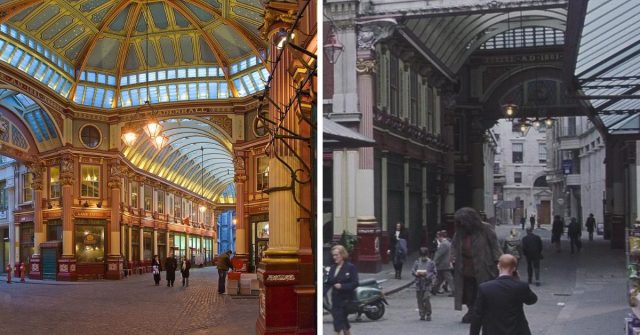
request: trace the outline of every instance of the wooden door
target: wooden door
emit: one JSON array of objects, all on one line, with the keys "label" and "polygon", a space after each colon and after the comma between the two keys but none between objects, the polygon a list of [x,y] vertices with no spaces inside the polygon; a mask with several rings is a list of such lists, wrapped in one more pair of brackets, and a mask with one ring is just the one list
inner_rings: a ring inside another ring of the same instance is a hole
[{"label": "wooden door", "polygon": [[537,221],[538,219],[540,224],[550,224],[551,220],[550,219],[550,201],[548,200],[542,200],[540,205],[539,205]]}]

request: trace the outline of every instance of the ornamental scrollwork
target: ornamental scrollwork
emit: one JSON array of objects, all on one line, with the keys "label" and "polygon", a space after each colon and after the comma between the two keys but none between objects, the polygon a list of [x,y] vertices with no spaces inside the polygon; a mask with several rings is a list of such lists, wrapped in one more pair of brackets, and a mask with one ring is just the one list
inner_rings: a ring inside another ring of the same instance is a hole
[{"label": "ornamental scrollwork", "polygon": [[360,27],[357,37],[357,45],[358,49],[369,50],[374,50],[377,43],[382,40],[391,36],[397,26],[397,22],[393,19],[382,19],[380,20],[366,21],[357,23]]},{"label": "ornamental scrollwork", "polygon": [[377,64],[376,60],[374,59],[358,59],[356,63],[356,70],[358,73],[365,74],[371,74],[376,72]]}]

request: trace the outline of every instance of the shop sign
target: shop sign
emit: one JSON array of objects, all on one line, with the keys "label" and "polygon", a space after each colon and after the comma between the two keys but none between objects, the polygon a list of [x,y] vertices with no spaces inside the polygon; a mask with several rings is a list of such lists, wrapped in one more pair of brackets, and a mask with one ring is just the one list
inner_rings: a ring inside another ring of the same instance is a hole
[{"label": "shop sign", "polygon": [[562,162],[562,166],[563,174],[567,175],[572,173],[572,160],[563,160]]},{"label": "shop sign", "polygon": [[280,282],[295,281],[295,275],[291,274],[272,274],[267,276],[267,280],[265,281],[272,282],[276,281]]}]

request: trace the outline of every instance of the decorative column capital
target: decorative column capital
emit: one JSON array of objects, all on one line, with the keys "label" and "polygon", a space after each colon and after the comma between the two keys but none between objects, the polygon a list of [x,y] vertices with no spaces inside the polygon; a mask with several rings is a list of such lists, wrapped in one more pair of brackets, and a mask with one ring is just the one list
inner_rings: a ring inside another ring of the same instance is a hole
[{"label": "decorative column capital", "polygon": [[357,48],[364,51],[371,51],[375,49],[375,45],[380,41],[391,36],[398,25],[396,20],[391,18],[384,19],[373,20],[357,22],[356,23],[359,27],[357,37]]},{"label": "decorative column capital", "polygon": [[276,0],[278,1],[270,0],[263,1],[265,10],[264,17],[264,23],[259,27],[262,37],[267,40],[271,32],[281,27],[288,27],[294,23],[296,18],[298,7],[297,1]]},{"label": "decorative column capital", "polygon": [[377,64],[377,60],[375,59],[366,59],[358,58],[356,62],[356,72],[359,74],[372,74],[376,73]]},{"label": "decorative column capital", "polygon": [[63,154],[60,162],[61,166],[60,179],[62,185],[72,185],[74,178],[74,162],[72,154]]},{"label": "decorative column capital", "polygon": [[112,189],[121,189],[121,179],[124,174],[123,167],[119,159],[115,158],[117,159],[112,159],[109,163],[109,177],[108,186]]},{"label": "decorative column capital", "polygon": [[234,157],[233,161],[235,173],[237,175],[243,175],[246,173],[245,156],[245,152],[243,151],[237,151],[235,152],[234,153]]},{"label": "decorative column capital", "polygon": [[29,172],[33,174],[32,188],[35,190],[42,190],[43,188],[43,174],[45,170],[45,168],[43,162],[39,160],[35,160],[37,161],[30,162],[25,165],[29,168]]}]

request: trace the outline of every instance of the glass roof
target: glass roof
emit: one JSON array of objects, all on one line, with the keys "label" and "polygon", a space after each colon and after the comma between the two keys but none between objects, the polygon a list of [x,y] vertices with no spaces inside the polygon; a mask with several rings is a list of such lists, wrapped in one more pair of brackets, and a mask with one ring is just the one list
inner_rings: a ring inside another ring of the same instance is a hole
[{"label": "glass roof", "polygon": [[[79,104],[107,108],[130,105],[134,107],[133,101],[124,103],[120,87],[146,86],[150,82],[177,81],[192,82],[194,77],[200,82],[217,82],[216,99],[242,96],[253,93],[260,89],[252,73],[264,74],[265,42],[261,39],[258,29],[262,23],[263,5],[259,0],[160,0],[134,1],[82,0],[78,1],[47,0],[37,1],[6,1],[0,5],[0,10],[18,7],[18,11],[9,11],[0,27],[0,60],[28,74],[65,97]],[[209,95],[197,94],[187,99],[211,99]]]},{"label": "glass roof", "polygon": [[637,115],[640,111],[640,68],[640,20],[636,19],[640,16],[640,7],[634,2],[622,0],[589,0],[581,36],[575,71],[575,75],[584,95],[591,98],[589,101],[611,133],[640,133]]},{"label": "glass roof", "polygon": [[212,201],[216,201],[223,191],[233,184],[234,168],[231,153],[231,142],[213,124],[204,119],[196,118],[187,118],[185,119],[167,119],[160,122],[164,129],[163,134],[169,138],[169,144],[163,149],[158,151],[145,136],[140,136],[135,144],[123,151],[124,156],[134,165],[174,184],[189,190]]},{"label": "glass roof", "polygon": [[60,142],[57,130],[50,116],[33,100],[29,97],[21,93],[8,89],[0,89],[0,105],[12,111],[25,122],[31,134],[41,148],[44,146],[57,146]]}]

